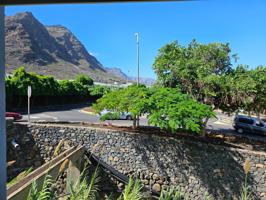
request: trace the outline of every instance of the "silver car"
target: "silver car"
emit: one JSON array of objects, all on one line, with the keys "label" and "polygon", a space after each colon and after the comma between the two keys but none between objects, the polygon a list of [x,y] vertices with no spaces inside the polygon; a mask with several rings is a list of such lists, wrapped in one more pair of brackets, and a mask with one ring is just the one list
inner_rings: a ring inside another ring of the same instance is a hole
[{"label": "silver car", "polygon": [[[130,112],[120,112],[119,115],[120,113],[119,118],[121,120],[132,120],[132,116]],[[104,109],[106,110],[101,111],[100,114],[101,116],[109,113],[116,113],[114,111],[108,110]]]}]

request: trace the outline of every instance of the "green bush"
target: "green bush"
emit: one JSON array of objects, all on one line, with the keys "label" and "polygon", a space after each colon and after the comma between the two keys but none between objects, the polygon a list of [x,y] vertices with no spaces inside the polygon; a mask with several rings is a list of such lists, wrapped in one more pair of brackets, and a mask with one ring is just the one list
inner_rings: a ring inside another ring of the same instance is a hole
[{"label": "green bush", "polygon": [[32,96],[88,96],[90,95],[100,97],[105,93],[109,90],[103,87],[94,86],[93,81],[89,76],[82,74],[78,75],[75,80],[71,81],[72,80],[57,80],[50,76],[43,76],[35,74],[36,73],[26,72],[24,68],[22,66],[13,72],[12,76],[6,77],[6,87],[7,97],[11,97],[15,95],[18,96],[27,96],[27,87],[30,86],[32,87]]},{"label": "green bush", "polygon": [[82,74],[78,75],[75,79],[75,82],[81,83],[80,84],[85,86],[89,86],[93,85],[94,81],[93,83],[93,78],[92,80],[89,76]]},{"label": "green bush", "polygon": [[98,85],[95,85],[89,88],[90,95],[98,97],[102,97],[103,95],[108,93],[111,90],[110,87]]}]

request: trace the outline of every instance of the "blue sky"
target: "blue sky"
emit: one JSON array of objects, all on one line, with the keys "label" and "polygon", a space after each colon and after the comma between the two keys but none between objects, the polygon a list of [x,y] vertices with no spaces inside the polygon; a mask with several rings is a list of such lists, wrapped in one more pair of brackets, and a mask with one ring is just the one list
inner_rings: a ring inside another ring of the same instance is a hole
[{"label": "blue sky", "polygon": [[28,11],[32,12],[34,16],[44,24],[49,25],[63,25],[70,29],[93,55],[106,67],[119,67],[126,73],[132,76],[136,76],[137,71],[136,66],[136,46],[134,32],[140,32],[140,73],[142,77],[156,77],[152,69],[152,65],[160,47],[175,40],[184,45],[188,43],[194,38],[202,43],[219,42],[229,42],[232,49],[232,53],[237,53],[240,58],[238,64],[247,64],[253,67],[260,65],[266,65],[266,0],[260,0],[245,1],[235,0],[226,0],[222,1],[214,0],[204,0],[202,1],[174,2],[130,3],[90,4],[55,5],[29,6],[14,6],[6,7],[6,15],[12,15],[18,12]]}]

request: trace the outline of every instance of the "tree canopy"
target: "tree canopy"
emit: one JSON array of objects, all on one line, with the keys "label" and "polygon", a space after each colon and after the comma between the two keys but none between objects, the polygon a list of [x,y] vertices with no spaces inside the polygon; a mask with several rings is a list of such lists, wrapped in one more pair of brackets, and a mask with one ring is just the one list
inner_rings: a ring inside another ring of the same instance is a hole
[{"label": "tree canopy", "polygon": [[187,46],[180,46],[177,42],[173,42],[164,46],[160,49],[153,65],[154,70],[157,75],[159,84],[165,87],[180,88],[182,92],[190,95],[197,100],[221,109],[226,112],[231,113],[242,109],[259,113],[266,109],[265,103],[266,99],[265,86],[266,88],[266,68],[263,66],[259,66],[253,69],[249,69],[247,65],[238,65],[235,69],[232,65],[232,60],[237,61],[237,54],[232,55],[230,47],[228,43],[221,43],[199,44],[195,39]]},{"label": "tree canopy", "polygon": [[195,100],[187,95],[183,94],[176,89],[170,88],[147,88],[144,86],[139,86],[133,85],[126,88],[116,90],[106,94],[101,98],[97,100],[96,104],[93,105],[94,109],[99,113],[105,109],[113,111],[114,113],[121,112],[131,112],[133,119],[133,127],[136,126],[137,117],[146,114],[148,118],[149,123],[169,131],[174,132],[179,129],[185,130],[197,133],[200,133],[204,128],[204,120],[214,116],[211,107],[201,103],[199,103]]},{"label": "tree canopy", "polygon": [[111,110],[114,112],[130,112],[132,116],[133,120],[133,126],[136,127],[136,123],[139,116],[145,113],[147,106],[148,89],[143,85],[137,86],[138,85],[133,85],[126,88],[123,88],[112,91],[103,95],[103,97],[97,100],[96,104],[93,105],[93,108],[99,113],[103,110]]}]

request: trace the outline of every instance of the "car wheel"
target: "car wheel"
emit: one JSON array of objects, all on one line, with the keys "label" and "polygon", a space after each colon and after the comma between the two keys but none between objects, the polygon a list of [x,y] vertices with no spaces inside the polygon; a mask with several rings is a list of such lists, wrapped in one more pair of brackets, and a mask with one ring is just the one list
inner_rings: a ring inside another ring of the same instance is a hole
[{"label": "car wheel", "polygon": [[237,131],[238,133],[242,134],[244,132],[242,128],[238,128]]},{"label": "car wheel", "polygon": [[126,120],[132,120],[132,118],[129,114],[127,117],[126,115]]}]

